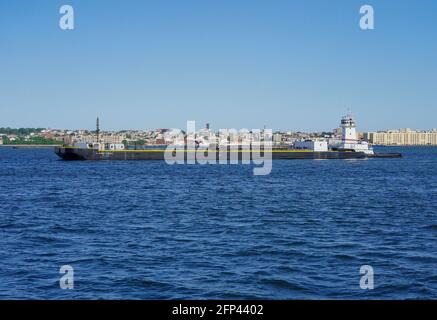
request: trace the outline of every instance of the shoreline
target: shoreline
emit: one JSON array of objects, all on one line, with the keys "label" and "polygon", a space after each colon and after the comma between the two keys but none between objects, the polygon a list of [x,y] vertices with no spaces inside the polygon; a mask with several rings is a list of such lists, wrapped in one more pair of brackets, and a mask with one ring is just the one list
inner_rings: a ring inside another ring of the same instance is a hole
[{"label": "shoreline", "polygon": [[437,147],[437,145],[382,145],[374,144],[371,146],[376,147]]},{"label": "shoreline", "polygon": [[36,144],[22,145],[14,145],[8,144],[10,145],[0,145],[0,149],[1,147],[16,148],[49,148],[60,147],[63,145],[40,145]]}]

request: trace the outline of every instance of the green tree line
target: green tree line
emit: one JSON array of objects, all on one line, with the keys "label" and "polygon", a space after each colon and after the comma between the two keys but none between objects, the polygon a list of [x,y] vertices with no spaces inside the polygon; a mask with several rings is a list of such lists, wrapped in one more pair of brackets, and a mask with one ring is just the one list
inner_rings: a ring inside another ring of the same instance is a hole
[{"label": "green tree line", "polygon": [[32,133],[39,133],[44,130],[46,129],[42,128],[16,128],[4,127],[0,127],[0,134],[4,134],[9,135],[13,134],[19,136],[24,135],[28,135]]},{"label": "green tree line", "polygon": [[63,141],[61,141],[53,139],[49,139],[42,137],[32,137],[28,139],[25,139],[21,137],[19,137],[13,141],[6,137],[8,136],[3,136],[3,144],[8,145],[56,145],[63,144]]}]

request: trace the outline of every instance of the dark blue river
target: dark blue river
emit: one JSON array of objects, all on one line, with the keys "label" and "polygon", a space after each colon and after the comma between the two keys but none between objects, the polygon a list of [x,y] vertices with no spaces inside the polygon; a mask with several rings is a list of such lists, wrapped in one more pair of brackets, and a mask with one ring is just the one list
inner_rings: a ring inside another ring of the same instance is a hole
[{"label": "dark blue river", "polygon": [[[437,148],[383,148],[391,151],[404,153],[403,159],[339,160],[314,161],[310,160],[275,161],[271,175],[254,177],[251,165],[168,165],[163,162],[66,162],[58,160],[52,149],[22,149],[0,148],[0,299],[208,299],[322,299],[326,298],[371,299],[437,299]],[[374,271],[374,290],[360,289],[361,265],[370,265]],[[74,289],[60,289],[60,268],[69,264],[74,270]]]}]

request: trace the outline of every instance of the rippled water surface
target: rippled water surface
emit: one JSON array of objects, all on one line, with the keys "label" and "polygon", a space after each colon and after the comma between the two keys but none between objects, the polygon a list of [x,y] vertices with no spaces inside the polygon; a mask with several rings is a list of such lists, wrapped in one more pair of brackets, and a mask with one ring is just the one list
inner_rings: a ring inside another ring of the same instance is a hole
[{"label": "rippled water surface", "polygon": [[[403,159],[341,160],[314,161],[310,160],[275,161],[270,176],[253,176],[252,167],[244,165],[217,166],[211,165],[169,166],[162,162],[66,162],[58,160],[52,149],[20,149],[0,148],[0,298],[86,299],[227,298],[233,299],[258,298],[292,299],[299,298],[401,298],[437,298],[437,148],[389,148],[405,155]],[[72,291],[59,289],[59,270],[61,265],[71,265],[74,269],[75,287]],[[370,291],[359,289],[361,265],[371,265],[374,269],[375,289]]]}]

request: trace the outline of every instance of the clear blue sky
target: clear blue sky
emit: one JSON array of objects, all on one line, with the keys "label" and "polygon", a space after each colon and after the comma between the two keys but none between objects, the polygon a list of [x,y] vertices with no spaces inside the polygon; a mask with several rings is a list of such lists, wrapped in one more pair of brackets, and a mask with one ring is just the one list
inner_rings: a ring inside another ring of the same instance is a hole
[{"label": "clear blue sky", "polygon": [[[406,127],[429,129],[437,127],[437,1],[365,0],[298,1],[288,0],[168,0],[111,1],[107,0],[53,1],[0,1],[0,126],[22,127],[93,128],[98,114],[104,129],[175,127],[184,127],[187,120],[196,120],[199,126],[209,121],[212,128],[263,128],[302,130],[330,130],[338,125],[340,116],[350,108],[357,118],[360,130],[370,130]],[[359,7],[369,3],[375,7],[375,31],[362,31],[359,27]],[[59,7],[68,3],[75,8],[75,30],[65,32],[59,28]]]}]

